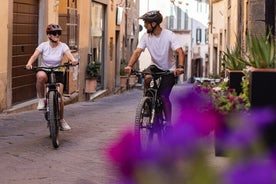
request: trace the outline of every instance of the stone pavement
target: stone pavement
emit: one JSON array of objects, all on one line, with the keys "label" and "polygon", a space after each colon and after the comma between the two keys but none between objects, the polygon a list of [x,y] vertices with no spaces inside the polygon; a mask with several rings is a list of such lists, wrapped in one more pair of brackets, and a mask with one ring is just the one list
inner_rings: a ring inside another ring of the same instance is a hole
[{"label": "stone pavement", "polygon": [[[127,129],[133,129],[133,124],[136,107],[143,92],[138,89],[133,89],[122,93],[124,94],[110,96],[95,100],[94,102],[81,102],[70,104],[65,107],[65,116],[73,130],[66,132],[61,132],[60,137],[60,147],[56,150],[52,148],[51,142],[49,138],[49,132],[47,128],[43,113],[34,110],[12,114],[0,114],[0,180],[0,184],[97,184],[116,183],[118,177],[116,174],[116,169],[111,166],[106,158],[105,151],[107,146],[113,142],[119,136],[121,132]],[[227,162],[226,158],[215,157],[213,152],[212,137],[210,140],[210,161],[214,167],[221,169]],[[174,87],[173,91],[179,91],[184,93],[188,86],[180,85]]]}]

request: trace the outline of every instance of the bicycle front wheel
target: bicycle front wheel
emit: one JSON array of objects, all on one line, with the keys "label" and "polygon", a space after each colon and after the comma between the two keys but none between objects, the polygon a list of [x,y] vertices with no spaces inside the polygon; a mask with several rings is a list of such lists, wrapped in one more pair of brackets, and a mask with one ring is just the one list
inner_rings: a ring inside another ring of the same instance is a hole
[{"label": "bicycle front wheel", "polygon": [[58,93],[54,91],[50,91],[49,94],[49,110],[48,114],[49,120],[48,118],[49,123],[50,137],[51,135],[52,144],[54,148],[58,148],[59,146],[59,127],[58,110]]},{"label": "bicycle front wheel", "polygon": [[138,105],[136,110],[135,123],[135,135],[138,137],[139,143],[141,149],[147,149],[150,145],[152,143],[153,137],[153,130],[150,122],[152,117],[152,99],[149,97],[143,97],[140,101]]}]

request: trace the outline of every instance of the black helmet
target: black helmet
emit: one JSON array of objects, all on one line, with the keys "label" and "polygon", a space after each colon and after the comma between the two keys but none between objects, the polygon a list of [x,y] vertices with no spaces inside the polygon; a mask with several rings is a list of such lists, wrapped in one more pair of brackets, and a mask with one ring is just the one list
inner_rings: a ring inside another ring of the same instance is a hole
[{"label": "black helmet", "polygon": [[162,22],[163,18],[162,14],[157,10],[153,10],[155,11],[150,11],[146,13],[140,17],[138,18],[148,22],[157,22],[155,23],[160,24]]},{"label": "black helmet", "polygon": [[58,24],[49,24],[46,28],[46,34],[50,34],[48,33],[53,32],[55,31],[61,33],[58,35],[61,35],[62,29]]}]

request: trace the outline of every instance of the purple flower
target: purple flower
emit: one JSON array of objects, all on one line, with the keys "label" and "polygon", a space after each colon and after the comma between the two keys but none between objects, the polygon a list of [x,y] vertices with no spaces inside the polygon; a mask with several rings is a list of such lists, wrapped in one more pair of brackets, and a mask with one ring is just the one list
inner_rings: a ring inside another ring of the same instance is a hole
[{"label": "purple flower", "polygon": [[140,154],[139,145],[137,137],[131,132],[133,131],[129,131],[124,133],[123,133],[121,138],[115,143],[110,146],[107,151],[108,157],[110,158],[114,165],[118,166],[122,174],[127,177],[131,177],[133,173],[136,162],[139,160]]},{"label": "purple flower", "polygon": [[222,183],[225,184],[275,184],[276,182],[276,170],[275,166],[270,160],[266,159],[258,158],[248,160],[244,160],[232,165],[224,174],[222,178]]},{"label": "purple flower", "polygon": [[180,110],[178,114],[176,115],[177,117],[175,124],[185,124],[191,126],[189,127],[193,127],[195,132],[202,135],[207,135],[212,131],[214,130],[216,126],[220,123],[221,119],[221,115],[216,112],[210,99],[207,95],[202,95],[197,93],[193,91],[190,91],[186,96],[182,96],[177,99],[178,105]]}]

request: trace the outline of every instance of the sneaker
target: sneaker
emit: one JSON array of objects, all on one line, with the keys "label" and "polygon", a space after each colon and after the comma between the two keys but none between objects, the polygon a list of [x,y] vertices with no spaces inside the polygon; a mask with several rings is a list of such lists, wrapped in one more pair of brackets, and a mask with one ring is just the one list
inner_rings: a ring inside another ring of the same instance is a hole
[{"label": "sneaker", "polygon": [[41,110],[45,109],[45,102],[43,98],[39,98],[37,109],[37,110]]},{"label": "sneaker", "polygon": [[71,128],[64,119],[61,119],[60,122],[60,129],[64,131],[71,130]]}]

